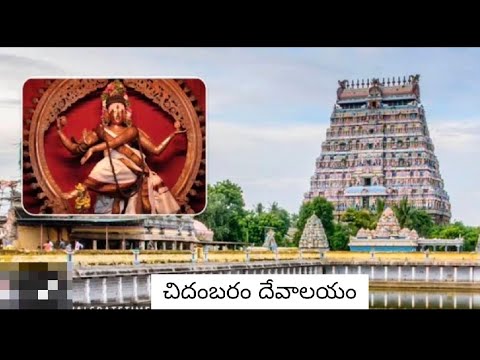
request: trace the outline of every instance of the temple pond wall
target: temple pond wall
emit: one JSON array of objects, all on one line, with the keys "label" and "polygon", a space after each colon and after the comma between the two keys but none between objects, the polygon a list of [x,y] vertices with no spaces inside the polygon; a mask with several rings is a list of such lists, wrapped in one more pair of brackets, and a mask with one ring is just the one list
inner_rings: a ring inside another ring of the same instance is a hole
[{"label": "temple pond wall", "polygon": [[464,262],[452,263],[430,262],[412,262],[408,263],[394,262],[365,261],[352,263],[332,262],[317,260],[299,260],[291,261],[256,262],[244,263],[197,263],[164,265],[84,268],[75,270],[73,282],[73,296],[75,305],[114,304],[135,304],[148,303],[150,299],[150,274],[307,274],[369,274],[370,288],[398,288],[404,287],[422,289],[427,288],[446,289],[453,288],[480,292],[480,262]]}]

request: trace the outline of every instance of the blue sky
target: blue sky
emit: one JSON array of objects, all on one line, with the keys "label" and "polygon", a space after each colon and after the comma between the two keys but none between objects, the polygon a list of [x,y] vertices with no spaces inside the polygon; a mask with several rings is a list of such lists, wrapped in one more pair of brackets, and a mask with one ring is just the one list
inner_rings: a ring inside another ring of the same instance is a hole
[{"label": "blue sky", "polygon": [[315,159],[319,155],[336,97],[337,80],[379,77],[406,76],[420,73],[421,98],[426,110],[427,120],[440,164],[440,170],[452,203],[452,218],[461,220],[470,225],[480,225],[480,187],[478,183],[480,172],[476,159],[480,152],[480,119],[478,113],[480,89],[480,49],[476,48],[91,48],[0,48],[0,143],[0,179],[12,179],[19,176],[16,142],[20,140],[21,104],[21,91],[24,81],[32,76],[107,76],[111,77],[134,76],[188,76],[201,77],[207,85],[208,126],[208,179],[211,184],[228,178],[243,187],[246,204],[250,208],[260,201],[267,205],[275,201],[291,212],[297,212],[314,170]]}]

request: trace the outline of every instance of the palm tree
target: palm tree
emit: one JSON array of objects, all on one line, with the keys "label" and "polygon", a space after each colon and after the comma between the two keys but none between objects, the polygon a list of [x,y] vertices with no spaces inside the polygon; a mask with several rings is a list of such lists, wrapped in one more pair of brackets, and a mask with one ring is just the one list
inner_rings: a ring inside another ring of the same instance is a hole
[{"label": "palm tree", "polygon": [[262,203],[258,203],[256,206],[256,210],[257,214],[262,214],[264,210],[264,207]]},{"label": "palm tree", "polygon": [[397,204],[393,206],[393,210],[399,222],[400,227],[402,228],[404,227],[406,222],[411,218],[413,211],[414,213],[414,209],[408,202],[408,201],[407,197],[404,197],[400,202],[397,206]]},{"label": "palm tree", "polygon": [[375,204],[376,211],[375,216],[378,220],[380,218],[385,208],[385,200],[379,198],[379,199],[376,200],[376,206]]},{"label": "palm tree", "polygon": [[279,209],[278,203],[277,202],[273,202],[273,204],[271,204],[270,211],[271,212],[277,212]]}]

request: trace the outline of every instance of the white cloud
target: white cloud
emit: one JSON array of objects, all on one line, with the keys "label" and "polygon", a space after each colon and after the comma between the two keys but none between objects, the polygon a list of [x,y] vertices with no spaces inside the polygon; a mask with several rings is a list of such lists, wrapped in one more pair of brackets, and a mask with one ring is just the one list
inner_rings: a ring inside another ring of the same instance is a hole
[{"label": "white cloud", "polygon": [[452,208],[452,219],[457,219],[471,225],[480,225],[480,219],[478,215],[477,205],[480,201],[480,194],[477,190],[478,186],[477,181],[480,175],[480,168],[473,166],[474,158],[479,154],[478,144],[480,144],[480,121],[469,119],[457,119],[455,120],[439,120],[429,126],[431,138],[435,146],[435,153],[439,161],[441,175],[444,181],[446,191],[449,195]]},{"label": "white cloud", "polygon": [[430,135],[437,149],[444,151],[451,151],[460,152],[475,153],[480,150],[478,146],[480,143],[480,119],[475,120],[465,119],[460,119],[458,120],[436,121],[433,125],[429,126],[430,131]]},{"label": "white cloud", "polygon": [[[5,106],[0,105],[0,143],[4,145],[8,145],[18,143],[21,139],[22,117],[22,113],[19,105],[15,106]],[[2,150],[6,150],[4,147]]]},{"label": "white cloud", "polygon": [[[252,118],[245,118],[245,113],[279,117],[293,109],[315,106],[317,110],[323,106],[331,107],[334,100],[337,81],[338,63],[343,62],[340,49],[321,49],[314,52],[317,56],[313,57],[286,49],[190,48],[149,48],[145,49],[111,48],[106,49],[64,48],[33,49],[27,48],[9,49],[0,49],[0,75],[3,61],[6,73],[10,69],[15,75],[10,74],[9,91],[20,89],[25,76],[47,74],[51,76],[63,75],[86,76],[191,76],[204,78],[208,91],[208,109],[213,114],[245,121],[256,121]],[[19,65],[11,59],[15,56],[24,60]],[[2,94],[7,90],[0,88]]]},{"label": "white cloud", "polygon": [[[297,212],[303,198],[303,193],[309,190],[309,178],[313,175],[316,156],[320,156],[321,144],[325,138],[327,125],[293,124],[285,126],[259,124],[255,126],[234,123],[211,121],[209,125],[208,148],[209,182],[214,183],[221,180],[229,179],[239,184],[243,188],[246,203],[249,208],[259,202],[270,204],[275,201],[291,212]],[[452,219],[459,219],[470,225],[480,225],[480,218],[477,204],[480,203],[477,180],[480,176],[480,168],[473,166],[474,160],[471,155],[479,150],[474,145],[480,143],[478,136],[480,130],[474,121],[462,121],[460,122],[439,122],[430,127],[440,165],[441,174],[452,205]]]},{"label": "white cloud", "polygon": [[244,191],[245,201],[248,208],[259,202],[267,204],[276,201],[283,207],[292,212],[297,212],[302,200],[303,193],[309,190],[309,179],[313,175],[315,160],[320,154],[322,141],[325,139],[326,129],[325,125],[293,124],[285,126],[259,124],[254,126],[223,122],[211,121],[209,125],[208,138],[208,155],[209,177],[210,184],[225,179],[229,179],[239,184]]},{"label": "white cloud", "polygon": [[0,83],[0,98],[4,103],[6,100],[9,104],[13,104],[16,100],[20,103],[22,92],[23,83],[30,77],[49,76],[51,75],[60,76],[65,74],[62,68],[36,57],[30,57],[22,56],[16,53],[4,53],[4,50],[0,54],[0,76],[2,80]]},{"label": "white cloud", "polygon": [[459,118],[454,120],[438,120],[429,125],[430,135],[435,147],[435,153],[439,162],[441,175],[444,181],[446,191],[449,195],[452,208],[452,220],[459,220],[469,225],[480,226],[480,214],[478,206],[480,202],[480,193],[478,190],[478,179],[480,176],[480,167],[476,166],[478,156],[480,151],[479,147],[480,141],[480,120]]},{"label": "white cloud", "polygon": [[[422,99],[428,113],[427,119],[447,191],[451,197],[453,217],[471,224],[480,224],[476,214],[480,199],[477,191],[480,169],[476,164],[480,140],[480,121],[476,120],[477,95],[480,90],[478,63],[480,51],[475,49],[367,48],[294,48],[107,48],[1,48],[0,53],[0,142],[4,146],[0,151],[0,178],[12,178],[18,173],[18,149],[14,146],[20,136],[21,108],[20,104],[21,90],[24,80],[33,76],[200,76],[207,84],[208,137],[208,175],[211,182],[227,179],[237,182],[244,189],[247,207],[261,201],[266,204],[276,201],[290,211],[297,211],[314,171],[315,158],[319,156],[335,95],[337,80],[375,77],[400,76],[416,73],[421,74]],[[410,61],[416,59],[415,65]]]}]

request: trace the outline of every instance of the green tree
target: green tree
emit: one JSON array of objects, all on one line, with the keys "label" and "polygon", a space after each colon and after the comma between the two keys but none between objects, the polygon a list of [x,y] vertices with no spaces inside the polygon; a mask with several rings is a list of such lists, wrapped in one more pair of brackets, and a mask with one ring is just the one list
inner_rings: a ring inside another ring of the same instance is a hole
[{"label": "green tree", "polygon": [[202,214],[198,216],[198,220],[202,222],[209,228],[214,232],[214,238],[218,241],[222,241],[229,237],[228,220],[226,209],[226,198],[223,194],[216,192],[212,191],[211,186],[208,186],[208,204],[206,210]]},{"label": "green tree", "polygon": [[377,220],[381,217],[381,215],[385,209],[386,207],[386,205],[385,200],[379,198],[376,200],[375,213]]},{"label": "green tree", "polygon": [[247,211],[244,217],[241,218],[239,222],[242,229],[244,235],[243,240],[251,244],[260,245],[261,240],[262,236],[262,231],[259,224],[259,215],[254,211]]},{"label": "green tree", "polygon": [[396,216],[398,221],[401,228],[405,227],[406,220],[407,221],[411,216],[412,210],[413,212],[413,207],[408,203],[408,199],[405,197],[399,202],[400,203],[393,206],[393,210]]},{"label": "green tree", "polygon": [[463,251],[473,251],[475,250],[480,232],[480,228],[465,225],[461,222],[458,221],[452,224],[442,225],[438,225],[433,227],[430,233],[430,238],[437,238],[452,239],[460,237],[464,237],[464,242]]},{"label": "green tree", "polygon": [[216,241],[231,241],[233,242],[242,241],[244,233],[241,223],[241,220],[246,214],[244,207],[243,191],[240,187],[229,180],[227,180],[208,186],[208,202],[207,209],[197,218],[201,221],[214,232],[214,237]]},{"label": "green tree", "polygon": [[333,212],[334,208],[332,204],[322,197],[317,197],[312,200],[302,204],[299,213],[297,223],[297,228],[298,230],[294,237],[294,243],[298,245],[306,223],[308,219],[314,214],[321,220],[326,234],[328,239],[333,235],[334,231],[334,219]]},{"label": "green tree", "polygon": [[258,203],[256,206],[256,210],[257,214],[259,214],[263,213],[264,209],[264,207],[262,203]]},{"label": "green tree", "polygon": [[241,209],[245,206],[243,195],[243,191],[240,186],[234,183],[229,180],[225,180],[218,183],[211,187],[211,191],[220,193],[225,195],[227,203],[230,208]]},{"label": "green tree", "polygon": [[278,245],[285,246],[285,236],[287,233],[291,223],[290,220],[290,215],[287,210],[280,207],[277,202],[274,202],[270,208],[269,214],[272,219],[274,219],[277,224],[275,228],[275,237]]},{"label": "green tree", "polygon": [[333,234],[329,240],[329,243],[332,250],[348,250],[349,237],[352,233],[350,227],[346,224],[338,223],[334,223],[334,230]]},{"label": "green tree", "polygon": [[290,226],[293,227],[297,227],[298,215],[299,214],[293,213],[290,216]]},{"label": "green tree", "polygon": [[262,236],[261,241],[263,245],[264,240],[269,228],[273,228],[275,232],[275,240],[278,246],[283,246],[284,237],[288,228],[286,228],[287,223],[285,225],[284,220],[279,217],[278,214],[270,212],[265,212],[259,215],[259,227],[262,232]]},{"label": "green tree", "polygon": [[416,230],[419,236],[427,237],[431,232],[433,228],[434,224],[432,217],[425,211],[420,209],[416,209],[408,203],[408,199],[406,197],[401,200],[399,204],[393,206],[393,210],[398,220],[400,227],[402,228],[406,227],[407,228]]},{"label": "green tree", "polygon": [[424,237],[428,237],[434,227],[434,223],[432,218],[426,211],[418,209],[414,209],[410,211],[409,216],[405,221],[404,226],[410,229],[415,229],[419,235],[419,236]]},{"label": "green tree", "polygon": [[258,213],[258,205],[256,206],[254,211],[248,211],[246,216],[241,221],[241,225],[248,236],[248,242],[260,246],[264,243],[266,234],[269,228],[273,228],[275,232],[275,239],[278,246],[285,246],[285,236],[290,226],[290,214],[285,210],[278,206],[278,203],[274,203],[267,212],[263,207],[262,212]]},{"label": "green tree", "polygon": [[356,234],[360,228],[368,229],[374,229],[378,220],[375,214],[374,214],[368,210],[364,209],[357,210],[353,208],[349,208],[342,214],[341,219],[343,223],[347,224],[352,234]]},{"label": "green tree", "polygon": [[279,207],[277,202],[273,202],[270,207],[270,211],[273,212],[275,212],[279,210]]}]

